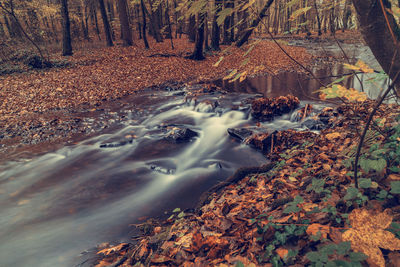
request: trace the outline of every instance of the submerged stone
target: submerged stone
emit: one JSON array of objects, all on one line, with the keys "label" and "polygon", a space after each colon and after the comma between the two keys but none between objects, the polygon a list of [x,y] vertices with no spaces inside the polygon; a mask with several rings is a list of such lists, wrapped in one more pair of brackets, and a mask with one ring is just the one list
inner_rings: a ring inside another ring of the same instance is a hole
[{"label": "submerged stone", "polygon": [[165,137],[166,140],[176,142],[174,143],[179,143],[188,142],[193,138],[199,135],[198,134],[198,133],[188,128],[184,127],[185,128],[174,127],[168,131]]}]

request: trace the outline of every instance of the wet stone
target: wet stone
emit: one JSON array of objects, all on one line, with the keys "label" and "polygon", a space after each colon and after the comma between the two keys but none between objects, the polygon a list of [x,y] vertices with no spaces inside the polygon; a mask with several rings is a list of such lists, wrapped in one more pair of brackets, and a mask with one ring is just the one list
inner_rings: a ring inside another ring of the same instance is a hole
[{"label": "wet stone", "polygon": [[311,130],[321,130],[327,128],[327,125],[323,123],[323,122],[318,119],[310,118],[306,118],[302,123],[302,125],[306,127]]},{"label": "wet stone", "polygon": [[175,172],[175,170],[171,169],[169,169],[162,167],[154,165],[151,165],[150,168],[152,170],[159,173],[164,174],[174,174]]},{"label": "wet stone", "polygon": [[125,145],[130,144],[134,141],[133,140],[129,140],[127,141],[123,141],[111,143],[102,144],[101,143],[100,148],[113,148],[120,147]]},{"label": "wet stone", "polygon": [[242,142],[253,134],[254,133],[250,130],[246,128],[228,128],[228,130],[227,131],[230,136]]},{"label": "wet stone", "polygon": [[185,128],[174,127],[170,129],[169,130],[165,137],[166,140],[171,141],[177,143],[181,143],[188,142],[193,138],[199,135],[198,134],[198,133],[188,128],[184,127]]}]

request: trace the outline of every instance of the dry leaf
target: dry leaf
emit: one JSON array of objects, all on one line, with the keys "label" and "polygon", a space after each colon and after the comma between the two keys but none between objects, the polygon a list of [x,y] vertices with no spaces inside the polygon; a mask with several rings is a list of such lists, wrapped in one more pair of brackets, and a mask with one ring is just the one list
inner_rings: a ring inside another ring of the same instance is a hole
[{"label": "dry leaf", "polygon": [[392,221],[392,216],[388,214],[387,210],[383,212],[369,211],[365,209],[354,209],[348,217],[353,228],[343,233],[342,237],[344,241],[350,241],[354,251],[361,252],[368,256],[367,262],[372,265],[385,266],[385,262],[380,247],[392,251],[396,250],[400,250],[400,239],[397,239],[394,234],[385,230],[385,229],[389,227]]},{"label": "dry leaf", "polygon": [[108,255],[114,252],[119,251],[125,248],[128,244],[129,243],[122,243],[118,245],[113,247],[104,249],[99,251],[98,253],[97,251],[97,254],[101,254]]},{"label": "dry leaf", "polygon": [[309,225],[306,231],[307,234],[311,236],[314,236],[318,234],[319,231],[321,234],[320,240],[321,239],[326,239],[327,237],[327,235],[330,231],[330,227],[327,225],[323,225],[316,223]]},{"label": "dry leaf", "polygon": [[284,259],[286,255],[287,255],[289,251],[287,249],[281,248],[277,248],[275,252],[283,259]]},{"label": "dry leaf", "polygon": [[325,136],[328,140],[332,140],[341,136],[340,133],[336,132],[331,133],[325,135]]}]

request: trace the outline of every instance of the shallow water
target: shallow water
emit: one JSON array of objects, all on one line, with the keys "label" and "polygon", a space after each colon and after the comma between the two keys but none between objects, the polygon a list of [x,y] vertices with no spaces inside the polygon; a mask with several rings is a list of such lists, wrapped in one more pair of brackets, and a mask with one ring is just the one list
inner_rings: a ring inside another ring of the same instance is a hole
[{"label": "shallow water", "polygon": [[[121,101],[118,105],[105,106],[104,112],[91,120],[100,120],[124,118],[109,129],[96,136],[45,154],[16,162],[7,162],[0,166],[0,266],[71,266],[86,259],[81,253],[103,242],[112,241],[116,242],[127,241],[133,232],[129,224],[139,222],[144,216],[161,216],[177,207],[183,209],[193,207],[201,194],[213,185],[225,179],[241,166],[256,166],[266,163],[266,159],[258,152],[228,137],[227,128],[255,126],[249,114],[249,106],[245,100],[259,94],[271,97],[291,93],[302,99],[302,104],[311,103],[321,110],[325,105],[312,93],[319,88],[319,83],[303,74],[288,72],[273,77],[265,76],[249,78],[243,84],[218,82],[231,93],[227,94],[218,93],[206,95],[195,100],[185,99],[184,92],[188,89],[159,91],[146,90]],[[176,143],[165,140],[169,127],[187,127],[199,134],[189,142]],[[299,123],[291,120],[291,113],[260,126],[270,130],[291,129],[305,129]],[[319,69],[315,66],[316,77],[335,75],[345,71],[339,64]],[[117,144],[127,143],[117,147],[100,147],[106,144]],[[350,79],[348,83],[358,86],[356,81]],[[375,94],[376,90],[371,89],[369,94]]]}]

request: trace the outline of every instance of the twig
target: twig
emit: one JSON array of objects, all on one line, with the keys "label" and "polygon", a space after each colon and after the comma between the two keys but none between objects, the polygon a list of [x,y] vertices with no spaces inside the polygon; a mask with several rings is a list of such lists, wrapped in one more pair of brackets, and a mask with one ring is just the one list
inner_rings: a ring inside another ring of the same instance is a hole
[{"label": "twig", "polygon": [[354,179],[355,187],[358,188],[358,164],[361,151],[366,135],[373,118],[379,107],[383,102],[386,97],[389,93],[394,87],[397,80],[400,72],[398,72],[393,80],[391,84],[380,98],[372,111],[369,116],[366,124],[362,134],[357,148],[357,152],[355,157],[354,168]]}]

